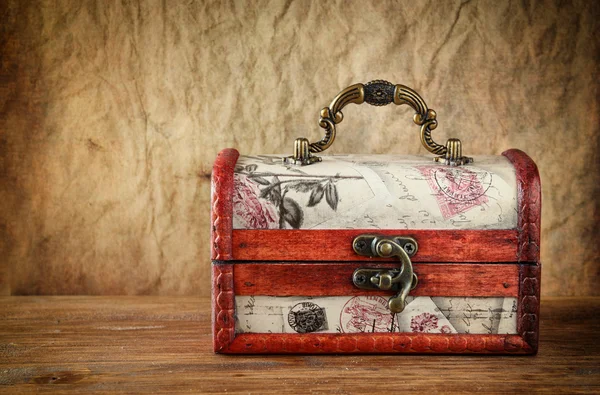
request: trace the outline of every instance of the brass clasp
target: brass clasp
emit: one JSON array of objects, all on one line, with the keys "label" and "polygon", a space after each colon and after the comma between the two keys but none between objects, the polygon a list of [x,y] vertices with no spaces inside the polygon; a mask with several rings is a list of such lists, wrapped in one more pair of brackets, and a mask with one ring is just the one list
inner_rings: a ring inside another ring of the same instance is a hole
[{"label": "brass clasp", "polygon": [[389,299],[388,305],[392,313],[401,313],[405,306],[405,300],[409,292],[417,286],[418,280],[411,263],[410,256],[414,256],[418,249],[418,243],[411,237],[396,237],[373,235],[360,235],[353,240],[353,249],[358,254],[364,256],[385,258],[395,256],[399,258],[402,264],[399,269],[358,268],[354,271],[352,279],[355,286],[362,289],[372,290],[376,289],[397,291],[396,295]]}]

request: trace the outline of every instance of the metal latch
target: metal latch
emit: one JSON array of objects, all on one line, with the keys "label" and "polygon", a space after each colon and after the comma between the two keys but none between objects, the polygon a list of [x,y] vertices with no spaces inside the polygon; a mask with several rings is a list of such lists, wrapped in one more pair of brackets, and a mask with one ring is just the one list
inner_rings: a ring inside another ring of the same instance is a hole
[{"label": "metal latch", "polygon": [[418,280],[411,263],[410,257],[415,255],[418,249],[418,244],[413,238],[396,236],[364,235],[360,235],[353,240],[353,248],[356,253],[363,256],[388,258],[394,256],[398,257],[402,263],[400,269],[360,268],[354,271],[352,279],[355,286],[362,289],[372,290],[376,289],[397,291],[396,295],[389,299],[388,304],[391,313],[399,313],[403,311],[405,306],[405,300],[409,292],[417,286]]}]

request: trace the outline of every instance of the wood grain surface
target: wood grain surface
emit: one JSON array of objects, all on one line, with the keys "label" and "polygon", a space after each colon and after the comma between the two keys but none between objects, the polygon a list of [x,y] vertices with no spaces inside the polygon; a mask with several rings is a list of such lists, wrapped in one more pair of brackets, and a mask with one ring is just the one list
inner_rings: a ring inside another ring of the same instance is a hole
[{"label": "wood grain surface", "polygon": [[[399,263],[382,263],[375,261],[369,262],[335,263],[251,263],[235,264],[233,270],[234,291],[236,295],[316,296],[377,295],[392,295],[398,291],[370,290],[366,292],[352,284],[352,275],[355,269],[367,267],[386,268],[399,268]],[[482,264],[414,264],[413,269],[418,278],[418,286],[410,292],[410,296],[461,296],[488,297],[492,296],[513,297],[518,296],[519,284],[519,264],[500,264],[484,263]]]},{"label": "wood grain surface", "polygon": [[[418,243],[418,252],[410,261],[415,262],[512,262],[518,260],[518,232],[514,230],[393,230],[383,229],[289,230],[233,230],[232,241],[232,260],[247,260],[348,261],[360,261],[366,259],[353,251],[352,242],[355,237],[362,234],[375,234],[413,237]],[[385,260],[393,261],[398,259],[393,257]],[[377,258],[379,262],[385,259]]]},{"label": "wood grain surface", "polygon": [[536,357],[497,356],[266,356],[230,356],[213,354],[210,331],[210,300],[206,298],[178,297],[0,297],[0,391],[6,393],[47,391],[64,392],[180,392],[268,394],[297,393],[334,394],[390,392],[454,393],[467,392],[495,393],[538,392],[598,393],[600,389],[600,346],[598,340],[600,329],[600,298],[546,298],[542,301],[540,350]]}]

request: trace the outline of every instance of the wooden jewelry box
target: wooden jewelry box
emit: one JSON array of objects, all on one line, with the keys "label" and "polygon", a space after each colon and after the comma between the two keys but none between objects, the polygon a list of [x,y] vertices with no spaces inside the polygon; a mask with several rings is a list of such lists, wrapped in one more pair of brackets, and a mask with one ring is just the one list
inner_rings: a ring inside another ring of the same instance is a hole
[{"label": "wooden jewelry box", "polygon": [[[437,126],[436,115],[416,92],[408,87],[379,80],[347,87],[321,112],[319,125],[325,129],[325,138],[313,144],[302,138],[296,140],[292,157],[272,155],[242,156],[234,149],[221,150],[213,166],[211,220],[213,336],[214,352],[225,353],[464,353],[531,354],[537,353],[539,318],[541,185],[536,165],[523,151],[511,149],[498,156],[463,157],[460,140],[450,139],[445,146],[434,142],[430,133]],[[421,143],[437,157],[377,155],[349,155],[315,156],[333,143],[344,105],[365,102],[374,105],[407,104],[415,110],[414,122],[420,126]]]}]

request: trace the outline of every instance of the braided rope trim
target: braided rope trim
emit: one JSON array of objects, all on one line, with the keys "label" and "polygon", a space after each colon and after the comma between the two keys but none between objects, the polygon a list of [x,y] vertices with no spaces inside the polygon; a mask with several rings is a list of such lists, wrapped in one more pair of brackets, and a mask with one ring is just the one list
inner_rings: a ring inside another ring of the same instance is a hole
[{"label": "braided rope trim", "polygon": [[502,153],[515,167],[517,183],[518,217],[517,232],[518,230],[518,245],[517,262],[539,262],[540,258],[541,201],[541,184],[538,170],[536,165],[530,157],[522,151],[515,149],[511,149]]},{"label": "braided rope trim", "polygon": [[221,351],[227,353],[280,353],[307,354],[330,353],[342,354],[377,353],[425,353],[448,354],[489,353],[506,354],[529,354],[533,351],[520,335],[459,335],[437,334],[387,334],[383,333],[379,334],[362,333],[362,334],[247,334],[239,334],[226,350]]},{"label": "braided rope trim", "polygon": [[234,149],[224,149],[218,155],[214,163],[211,180],[211,259],[216,260],[233,260],[232,251],[233,204],[231,197],[233,193],[234,183],[233,179],[235,165],[239,156],[239,152]]},{"label": "braided rope trim", "polygon": [[235,321],[234,314],[235,310],[233,282],[233,264],[216,264],[212,263],[212,282],[213,286],[212,293],[212,299],[213,313],[212,317],[213,337],[213,347],[215,352],[220,352],[225,350],[235,340]]}]

